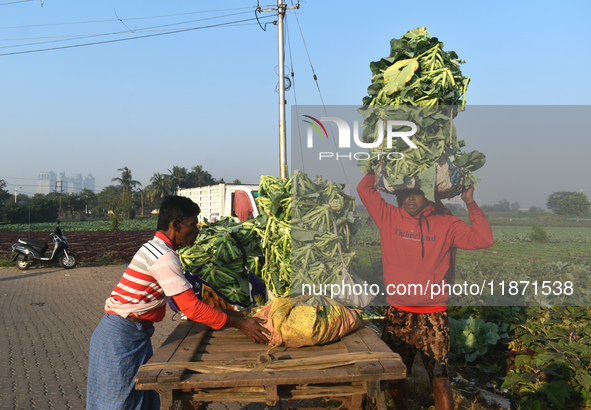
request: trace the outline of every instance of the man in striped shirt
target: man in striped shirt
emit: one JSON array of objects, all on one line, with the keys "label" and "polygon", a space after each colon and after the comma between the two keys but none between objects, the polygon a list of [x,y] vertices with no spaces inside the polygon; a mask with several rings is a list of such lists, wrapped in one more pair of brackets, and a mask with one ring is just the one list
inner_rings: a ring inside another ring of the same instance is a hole
[{"label": "man in striped shirt", "polygon": [[153,324],[164,319],[167,301],[171,298],[188,319],[206,324],[216,330],[226,326],[238,328],[255,342],[266,343],[268,333],[261,325],[261,319],[245,317],[237,312],[214,309],[197,298],[190,283],[185,279],[176,249],[181,246],[189,246],[194,242],[198,229],[199,206],[186,197],[169,196],[163,202],[160,209],[156,234],[153,239],[143,245],[136,254],[105,304],[105,314],[91,337],[87,386],[87,409],[160,409],[159,397],[156,392],[135,390],[134,379],[140,366],[148,361],[153,352],[150,338],[154,331]]}]

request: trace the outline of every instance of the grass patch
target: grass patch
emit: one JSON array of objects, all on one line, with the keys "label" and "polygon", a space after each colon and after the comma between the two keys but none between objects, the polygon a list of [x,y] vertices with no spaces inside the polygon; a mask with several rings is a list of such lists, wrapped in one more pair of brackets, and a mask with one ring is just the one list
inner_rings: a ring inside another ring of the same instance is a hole
[{"label": "grass patch", "polygon": [[11,267],[15,266],[15,262],[11,261],[12,259],[11,255],[6,255],[8,256],[0,256],[0,267]]},{"label": "grass patch", "polygon": [[463,263],[482,262],[486,260],[494,262],[499,262],[518,263],[522,265],[535,265],[551,263],[559,261],[580,264],[591,264],[591,256],[589,252],[589,244],[572,242],[554,243],[518,242],[513,243],[505,242],[498,242],[492,247],[487,249],[477,250],[463,250],[459,249],[457,255],[457,264]]}]

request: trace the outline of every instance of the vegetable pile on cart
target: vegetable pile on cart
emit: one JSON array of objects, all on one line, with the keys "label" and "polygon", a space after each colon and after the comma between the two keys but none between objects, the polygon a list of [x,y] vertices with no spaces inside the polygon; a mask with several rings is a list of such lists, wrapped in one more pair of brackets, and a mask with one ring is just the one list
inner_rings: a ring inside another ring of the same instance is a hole
[{"label": "vegetable pile on cart", "polygon": [[[355,214],[355,199],[343,192],[343,185],[320,179],[316,181],[310,180],[306,174],[296,171],[290,179],[283,181],[270,175],[261,177],[257,202],[261,212],[257,218],[238,223],[232,218],[223,218],[217,221],[204,223],[193,246],[178,251],[184,269],[235,305],[244,306],[262,302],[254,297],[252,290],[253,280],[251,273],[262,280],[267,287],[269,299],[289,295],[301,289],[302,284],[319,284],[339,282],[348,276],[354,255],[349,249],[351,238],[358,225],[358,218]],[[213,305],[220,305],[211,300]]]}]

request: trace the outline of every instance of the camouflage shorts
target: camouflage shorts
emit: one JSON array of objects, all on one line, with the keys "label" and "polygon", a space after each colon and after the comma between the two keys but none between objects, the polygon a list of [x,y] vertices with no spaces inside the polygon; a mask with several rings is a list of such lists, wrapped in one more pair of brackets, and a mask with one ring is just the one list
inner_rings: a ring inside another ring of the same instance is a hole
[{"label": "camouflage shorts", "polygon": [[409,376],[417,352],[421,352],[421,357],[430,377],[448,377],[447,369],[449,348],[449,327],[446,311],[425,314],[409,312],[393,307],[386,307],[383,334],[382,338],[394,352],[399,353],[407,369],[407,373]]}]

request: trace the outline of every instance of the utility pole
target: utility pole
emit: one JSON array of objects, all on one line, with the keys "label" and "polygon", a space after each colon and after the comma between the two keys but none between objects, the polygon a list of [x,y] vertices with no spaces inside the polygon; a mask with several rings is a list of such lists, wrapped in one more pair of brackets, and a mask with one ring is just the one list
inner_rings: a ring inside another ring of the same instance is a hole
[{"label": "utility pole", "polygon": [[62,203],[62,197],[61,195],[63,191],[63,181],[59,180],[60,181],[56,181],[55,191],[57,194],[59,198],[59,206],[58,221],[61,217],[62,213],[62,207],[61,209]]},{"label": "utility pole", "polygon": [[280,171],[280,178],[284,180],[288,178],[287,165],[286,131],[285,101],[284,64],[285,60],[284,47],[284,26],[283,21],[286,10],[293,9],[299,9],[299,3],[294,7],[289,8],[284,4],[283,0],[277,0],[277,8],[265,9],[258,8],[258,12],[265,11],[277,11],[278,15],[277,25],[278,27],[278,61],[279,93],[279,137]]}]

